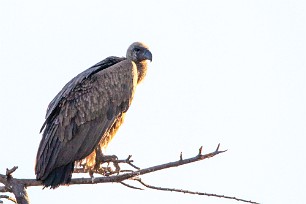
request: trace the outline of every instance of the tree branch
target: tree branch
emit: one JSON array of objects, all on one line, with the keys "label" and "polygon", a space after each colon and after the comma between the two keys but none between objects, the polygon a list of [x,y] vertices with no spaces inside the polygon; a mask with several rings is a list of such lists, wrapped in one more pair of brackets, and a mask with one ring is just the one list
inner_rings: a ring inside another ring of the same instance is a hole
[{"label": "tree branch", "polygon": [[[132,164],[131,156],[124,160],[118,160],[117,164],[120,163],[126,163],[133,167],[137,169],[137,170],[126,173],[123,171],[117,172],[122,174],[101,177],[91,178],[76,178],[72,179],[69,185],[92,184],[116,182],[131,188],[141,189],[122,182],[125,180],[131,179],[138,176],[150,173],[169,168],[176,167],[195,162],[210,158],[227,151],[228,150],[222,151],[219,150],[220,144],[219,144],[214,152],[202,155],[202,146],[199,150],[198,154],[192,158],[183,159],[182,152],[179,157],[179,160],[146,168],[140,169],[136,166]],[[28,196],[26,191],[26,187],[35,186],[40,186],[42,185],[41,181],[37,181],[36,179],[19,179],[13,178],[11,174],[18,168],[14,167],[11,169],[6,171],[6,175],[0,174],[0,183],[4,183],[4,186],[0,186],[0,192],[10,192],[14,194],[18,204],[28,204],[29,202]],[[220,196],[215,194],[197,193],[198,192],[184,191],[187,193],[203,195],[221,197],[230,199],[234,199],[238,201],[245,201],[245,200],[227,196]],[[172,191],[183,192],[184,190],[171,189]],[[84,173],[82,170],[78,170],[75,172]],[[164,188],[157,187],[156,186],[157,190],[161,190]],[[153,187],[148,185],[148,188]]]},{"label": "tree branch", "polygon": [[15,195],[16,200],[18,204],[28,204],[29,202],[28,193],[27,195],[26,188],[26,184],[22,182],[19,181],[22,179],[17,179],[13,178],[11,174],[19,167],[15,166],[11,169],[7,169],[6,171],[6,175],[4,175],[0,174],[0,182],[4,184],[5,185],[0,191],[11,192]]},{"label": "tree branch", "polygon": [[144,190],[144,189],[130,185],[126,183],[122,182],[120,182],[121,184],[127,187],[138,190]]},{"label": "tree branch", "polygon": [[242,199],[234,197],[222,195],[208,193],[198,192],[191,191],[187,190],[171,188],[156,187],[156,186],[149,185],[143,182],[140,178],[137,178],[133,180],[135,180],[142,184],[144,186],[151,189],[165,191],[178,192],[182,193],[193,194],[209,196],[221,198],[232,199],[238,201],[247,202],[245,203],[259,204],[259,203],[249,200]]}]

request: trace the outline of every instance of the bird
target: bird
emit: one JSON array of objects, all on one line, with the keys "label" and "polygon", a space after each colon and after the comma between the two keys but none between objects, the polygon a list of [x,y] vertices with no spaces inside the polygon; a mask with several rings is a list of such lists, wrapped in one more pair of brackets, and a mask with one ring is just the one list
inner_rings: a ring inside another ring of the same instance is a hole
[{"label": "bird", "polygon": [[126,52],[126,57],[122,57],[110,56],[82,72],[68,82],[49,104],[46,113],[45,120],[39,133],[43,131],[41,140],[38,148],[35,165],[35,169],[36,179],[41,181],[44,187],[56,188],[62,185],[69,185],[75,165],[82,161],[89,168],[95,165],[96,148],[106,148],[123,122],[126,113],[130,106],[133,99],[136,87],[146,76],[148,65],[147,61],[152,61],[152,54],[147,45],[141,42],[134,42],[128,48]]}]

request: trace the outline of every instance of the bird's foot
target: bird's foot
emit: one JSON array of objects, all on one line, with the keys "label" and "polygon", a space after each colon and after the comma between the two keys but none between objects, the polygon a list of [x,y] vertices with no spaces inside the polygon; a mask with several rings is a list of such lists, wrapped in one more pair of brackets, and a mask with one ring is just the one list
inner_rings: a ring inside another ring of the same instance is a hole
[{"label": "bird's foot", "polygon": [[[96,163],[94,169],[96,172],[104,175],[107,176],[117,173],[117,175],[120,171],[120,168],[118,164],[118,157],[115,155],[104,155],[101,151],[99,152],[100,151],[96,152]],[[110,165],[111,162],[115,168],[115,170],[112,169]],[[101,166],[106,163],[108,165],[106,166]]]},{"label": "bird's foot", "polygon": [[103,155],[96,155],[96,162],[103,164],[102,163],[116,162],[117,159],[118,161],[118,157],[115,155],[105,155],[101,154]]}]

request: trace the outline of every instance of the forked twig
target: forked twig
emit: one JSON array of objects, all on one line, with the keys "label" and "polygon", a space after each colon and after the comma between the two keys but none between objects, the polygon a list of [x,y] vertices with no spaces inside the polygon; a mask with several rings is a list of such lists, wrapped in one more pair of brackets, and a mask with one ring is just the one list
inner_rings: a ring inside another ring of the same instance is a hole
[{"label": "forked twig", "polygon": [[10,175],[18,169],[18,166],[14,166],[13,168],[9,169],[7,167],[6,171],[6,175],[7,177],[12,176]]}]

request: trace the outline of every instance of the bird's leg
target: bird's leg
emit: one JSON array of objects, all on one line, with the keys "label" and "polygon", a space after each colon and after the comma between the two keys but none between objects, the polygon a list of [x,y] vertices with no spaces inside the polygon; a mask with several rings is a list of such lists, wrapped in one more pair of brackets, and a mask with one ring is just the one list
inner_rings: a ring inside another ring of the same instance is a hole
[{"label": "bird's leg", "polygon": [[103,163],[116,162],[114,161],[118,160],[118,157],[115,155],[104,155],[102,151],[100,146],[98,146],[95,151],[96,153],[96,165],[99,165]]},{"label": "bird's leg", "polygon": [[[119,173],[120,169],[120,168],[117,162],[118,158],[116,155],[104,155],[100,146],[99,144],[95,151],[96,153],[96,159],[95,163],[94,170],[104,175],[109,175],[115,173]],[[102,167],[103,162],[104,163],[108,163],[108,165],[111,161],[114,165],[116,169],[114,172],[111,168],[112,167],[106,166],[108,167]]]}]

